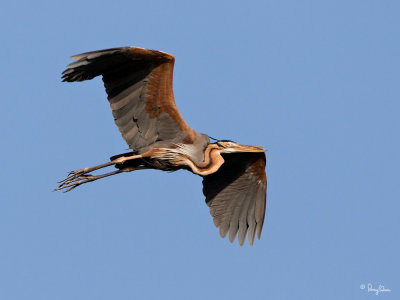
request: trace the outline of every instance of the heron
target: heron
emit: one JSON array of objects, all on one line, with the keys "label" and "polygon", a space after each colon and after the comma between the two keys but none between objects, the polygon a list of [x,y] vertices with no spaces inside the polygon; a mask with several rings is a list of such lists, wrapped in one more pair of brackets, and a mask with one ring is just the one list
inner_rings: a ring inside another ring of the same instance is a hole
[{"label": "heron", "polygon": [[[120,47],[83,53],[71,57],[74,61],[68,65],[62,75],[62,81],[71,82],[90,80],[98,76],[102,77],[114,120],[124,140],[129,146],[130,152],[112,156],[108,162],[95,166],[81,169],[70,172],[66,178],[60,181],[56,190],[70,191],[83,184],[121,173],[149,169],[166,171],[186,170],[203,177],[203,193],[215,225],[224,239],[228,234],[231,243],[237,238],[242,247],[247,234],[249,244],[253,245],[255,234],[260,240],[265,214],[267,181],[266,172],[266,150],[260,146],[243,145],[230,140],[216,140],[189,127],[181,115],[175,103],[173,92],[173,71],[175,59],[173,55],[160,51],[135,47]],[[93,176],[91,172],[114,165],[117,170]]]}]

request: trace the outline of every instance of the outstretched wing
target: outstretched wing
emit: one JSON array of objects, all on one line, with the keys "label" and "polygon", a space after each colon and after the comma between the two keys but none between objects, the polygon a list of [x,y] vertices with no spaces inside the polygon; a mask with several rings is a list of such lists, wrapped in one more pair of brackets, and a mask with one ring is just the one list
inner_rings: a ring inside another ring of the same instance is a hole
[{"label": "outstretched wing", "polygon": [[204,177],[203,182],[203,192],[206,197],[206,202],[210,209],[210,213],[213,217],[214,223],[220,230],[220,236],[225,237],[229,231],[229,238],[232,243],[238,233],[239,245],[243,245],[248,230],[248,241],[252,246],[256,232],[259,240],[260,238],[265,215],[266,197],[266,187],[267,181],[265,169],[265,153],[234,153],[223,155],[225,162],[216,173]]},{"label": "outstretched wing", "polygon": [[135,47],[123,47],[89,52],[73,56],[76,61],[70,64],[63,73],[63,81],[78,81],[89,80],[97,76],[102,75],[105,87],[115,121],[124,139],[131,149],[138,150],[151,145],[158,141],[164,141],[169,140],[182,141],[191,129],[187,125],[176,107],[173,94],[173,78],[174,56],[163,52]]}]

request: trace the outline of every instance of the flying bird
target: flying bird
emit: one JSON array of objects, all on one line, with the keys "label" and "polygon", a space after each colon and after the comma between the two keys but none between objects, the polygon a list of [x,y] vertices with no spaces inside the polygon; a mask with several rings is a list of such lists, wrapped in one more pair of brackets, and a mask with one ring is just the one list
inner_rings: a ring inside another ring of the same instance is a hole
[{"label": "flying bird", "polygon": [[[70,191],[80,185],[113,175],[137,170],[154,169],[165,171],[187,170],[203,177],[203,192],[215,225],[223,238],[229,234],[229,239],[232,243],[238,235],[238,244],[243,245],[247,233],[249,244],[253,245],[255,234],[260,239],[265,215],[267,179],[265,169],[266,162],[265,151],[262,147],[244,145],[228,140],[215,140],[211,143],[209,135],[199,133],[187,125],[176,106],[173,93],[173,80],[174,56],[164,52],[136,47],[122,47],[83,53],[72,57],[75,61],[68,65],[62,76],[63,81],[70,82],[89,80],[101,75],[104,83],[114,120],[122,136],[132,151],[111,157],[109,162],[95,166],[73,171],[62,181],[56,190]],[[89,173],[113,165],[117,170],[99,175],[93,175]]]}]

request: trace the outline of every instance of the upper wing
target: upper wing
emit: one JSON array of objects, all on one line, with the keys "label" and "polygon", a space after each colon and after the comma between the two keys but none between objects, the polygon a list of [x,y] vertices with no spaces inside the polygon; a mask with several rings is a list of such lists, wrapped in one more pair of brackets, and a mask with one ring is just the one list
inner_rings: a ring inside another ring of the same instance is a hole
[{"label": "upper wing", "polygon": [[204,177],[203,182],[203,192],[206,197],[206,202],[210,209],[210,213],[213,217],[215,225],[220,228],[220,235],[224,238],[229,231],[229,240],[233,242],[238,232],[238,243],[243,246],[247,230],[249,243],[253,244],[256,231],[259,240],[260,238],[265,215],[266,197],[266,187],[267,181],[265,169],[266,160],[265,153],[233,153],[223,155],[225,162],[216,173]]},{"label": "upper wing", "polygon": [[76,61],[70,64],[63,73],[63,81],[67,82],[88,80],[100,75],[102,76],[116,125],[117,125],[124,139],[131,149],[137,150],[148,146],[158,141],[173,140],[183,140],[190,130],[175,105],[172,84],[173,78],[174,56],[163,52],[135,47],[123,47],[89,52],[73,56]]}]

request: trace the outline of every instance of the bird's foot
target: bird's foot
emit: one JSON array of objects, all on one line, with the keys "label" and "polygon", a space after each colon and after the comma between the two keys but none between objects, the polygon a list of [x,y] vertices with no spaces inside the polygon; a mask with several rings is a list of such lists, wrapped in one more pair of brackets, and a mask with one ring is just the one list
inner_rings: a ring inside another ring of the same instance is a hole
[{"label": "bird's foot", "polygon": [[93,175],[88,173],[114,165],[124,164],[123,163],[129,160],[132,160],[143,157],[140,155],[134,155],[129,157],[121,156],[123,157],[118,157],[109,162],[92,167],[85,168],[73,171],[68,174],[68,176],[59,182],[60,185],[54,191],[63,190],[66,192],[70,191],[82,184],[93,181],[123,172],[129,172],[134,170],[148,168],[146,167],[132,167],[122,168],[116,171],[107,173],[100,175]]},{"label": "bird's foot", "polygon": [[63,179],[59,182],[60,184],[71,181],[81,176],[87,175],[91,175],[86,173],[90,172],[87,169],[89,168],[85,168],[83,169],[77,170],[69,172],[68,176],[67,177]]},{"label": "bird's foot", "polygon": [[59,182],[61,184],[54,190],[56,191],[60,190],[64,190],[64,192],[68,192],[85,183],[91,182],[102,178],[117,174],[122,172],[123,171],[119,170],[100,175],[96,175],[86,174],[84,170],[86,169],[80,169],[82,170],[78,170],[70,172],[69,176]]}]

